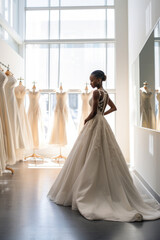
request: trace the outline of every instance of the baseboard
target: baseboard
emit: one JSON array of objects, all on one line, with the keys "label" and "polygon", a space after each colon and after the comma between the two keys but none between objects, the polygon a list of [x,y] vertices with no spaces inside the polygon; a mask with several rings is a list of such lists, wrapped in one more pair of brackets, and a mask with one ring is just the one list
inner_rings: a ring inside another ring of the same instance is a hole
[{"label": "baseboard", "polygon": [[133,170],[134,173],[137,177],[142,183],[144,186],[155,199],[160,203],[160,197],[150,186],[139,173],[135,170]]}]

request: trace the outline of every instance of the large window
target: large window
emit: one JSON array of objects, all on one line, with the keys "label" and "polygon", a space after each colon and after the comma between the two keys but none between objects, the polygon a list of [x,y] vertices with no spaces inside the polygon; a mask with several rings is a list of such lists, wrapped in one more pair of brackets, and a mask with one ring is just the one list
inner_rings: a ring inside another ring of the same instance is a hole
[{"label": "large window", "polygon": [[[76,90],[84,90],[86,83],[89,83],[89,76],[91,72],[97,69],[100,69],[107,73],[107,80],[105,86],[111,94],[111,98],[115,101],[115,15],[114,0],[26,0],[26,38],[25,42],[26,46],[26,85],[30,89],[35,81],[39,89],[46,89],[43,98],[46,103],[43,106],[48,106],[48,110],[44,107],[44,111],[50,115],[53,110],[56,101],[54,93],[47,93],[47,89],[57,89],[60,85],[61,82],[64,90],[72,89],[72,93],[69,93],[68,101],[71,113],[76,126],[78,123],[78,112],[81,105],[80,102],[81,100],[80,95]],[[114,131],[115,116],[113,113],[109,118],[111,123],[112,128]]]}]

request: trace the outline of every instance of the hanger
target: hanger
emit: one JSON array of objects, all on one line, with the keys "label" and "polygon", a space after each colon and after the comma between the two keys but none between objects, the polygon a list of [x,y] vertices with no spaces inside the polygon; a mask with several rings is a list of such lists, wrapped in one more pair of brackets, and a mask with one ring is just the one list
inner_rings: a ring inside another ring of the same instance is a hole
[{"label": "hanger", "polygon": [[23,85],[22,82],[24,79],[20,77],[21,78],[16,79],[19,80],[19,85],[22,86]]},{"label": "hanger", "polygon": [[13,76],[13,75],[10,71],[9,64],[7,67],[7,71],[4,73],[8,76]]}]

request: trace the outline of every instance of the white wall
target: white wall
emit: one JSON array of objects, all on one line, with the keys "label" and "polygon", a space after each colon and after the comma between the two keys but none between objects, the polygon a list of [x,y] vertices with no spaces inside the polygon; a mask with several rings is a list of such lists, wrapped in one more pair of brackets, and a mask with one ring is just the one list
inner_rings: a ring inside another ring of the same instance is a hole
[{"label": "white wall", "polygon": [[129,161],[129,112],[128,89],[129,85],[128,80],[128,7],[127,0],[115,0],[116,24],[116,104],[117,108],[116,117],[116,137],[119,144],[125,157],[126,161],[130,162]]},{"label": "white wall", "polygon": [[[10,71],[14,74],[15,78],[24,77],[24,63],[23,58],[16,53],[4,40],[0,40],[0,62],[2,62],[6,65],[10,64],[9,65],[10,67]],[[5,71],[5,68],[4,69]]]},{"label": "white wall", "polygon": [[160,153],[160,149],[159,145],[160,141],[160,133],[152,130],[136,127],[137,121],[136,122],[137,114],[137,100],[135,100],[136,93],[138,99],[138,93],[134,90],[139,91],[138,66],[138,56],[148,38],[157,22],[160,16],[160,0],[128,0],[128,33],[129,55],[129,82],[130,104],[130,125],[131,161],[134,166],[136,170],[144,179],[150,186],[154,191],[160,194],[160,180],[159,176],[160,168],[160,158],[159,160]]}]

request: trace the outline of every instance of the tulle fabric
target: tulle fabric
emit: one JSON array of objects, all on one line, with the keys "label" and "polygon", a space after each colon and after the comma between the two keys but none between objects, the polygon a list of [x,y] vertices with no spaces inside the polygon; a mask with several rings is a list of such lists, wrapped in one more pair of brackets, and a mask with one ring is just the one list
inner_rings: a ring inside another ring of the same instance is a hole
[{"label": "tulle fabric", "polygon": [[107,121],[99,110],[98,111],[97,115],[91,120],[86,123],[76,141],[66,161],[64,166],[55,181],[48,194],[49,199],[60,205],[71,206],[73,210],[78,210],[86,218],[90,220],[106,220],[128,222],[139,221],[139,215],[145,220],[150,220],[160,218],[160,212],[158,203],[154,200],[150,203],[150,201],[141,197],[134,184],[124,158],[113,133]]}]

